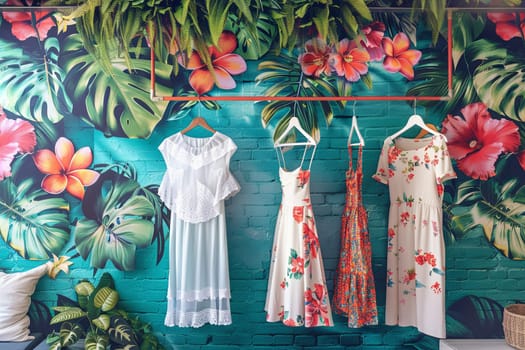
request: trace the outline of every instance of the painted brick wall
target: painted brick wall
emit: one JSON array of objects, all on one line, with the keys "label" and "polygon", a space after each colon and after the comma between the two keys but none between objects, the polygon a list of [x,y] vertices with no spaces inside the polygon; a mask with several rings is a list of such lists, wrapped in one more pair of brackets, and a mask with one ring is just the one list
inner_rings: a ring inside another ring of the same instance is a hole
[{"label": "painted brick wall", "polygon": [[[198,329],[182,328],[167,328],[163,326],[168,270],[168,253],[157,266],[154,246],[137,251],[136,272],[121,272],[108,265],[121,295],[121,306],[151,323],[155,332],[162,336],[168,348],[179,349],[329,349],[407,349],[409,343],[417,340],[421,335],[412,328],[378,326],[354,330],[346,328],[345,318],[335,316],[336,327],[314,329],[292,328],[265,322],[264,306],[274,225],[281,197],[276,155],[272,146],[271,129],[263,129],[260,120],[261,103],[243,102],[221,103],[223,109],[216,111],[194,108],[188,117],[173,121],[163,121],[148,140],[108,138],[79,121],[67,121],[65,133],[78,147],[91,146],[95,155],[94,163],[128,162],[135,165],[141,185],[159,184],[165,167],[157,147],[163,139],[185,127],[193,114],[202,114],[213,127],[230,136],[239,147],[232,160],[231,169],[242,186],[242,191],[226,203],[227,216],[233,325],[220,327],[206,326]],[[384,320],[384,303],[387,211],[389,203],[387,188],[370,178],[375,170],[380,148],[385,137],[401,128],[414,110],[406,102],[357,102],[355,108],[366,144],[364,155],[364,201],[369,214],[369,227],[373,250],[373,259],[381,324]],[[331,126],[321,128],[321,140],[312,168],[311,186],[313,206],[320,238],[330,296],[339,249],[340,216],[344,203],[344,173],[348,166],[346,144],[351,119],[336,118]],[[448,245],[447,300],[449,304],[464,295],[473,294],[494,298],[503,303],[522,298],[525,282],[523,264],[505,259],[486,243],[482,235]],[[57,292],[73,297],[73,286],[82,278],[97,280],[101,272],[94,277],[88,263],[77,257],[70,273],[52,281],[45,277],[40,282],[35,296],[51,305],[55,303]],[[21,272],[40,263],[21,259],[1,241],[0,246],[0,268]],[[374,95],[398,94],[406,88],[402,81],[381,81],[380,76],[374,76]],[[252,83],[256,70],[253,66],[245,76],[246,82],[239,84],[236,94],[260,92]],[[421,107],[417,109],[429,123],[438,121],[444,116],[428,115]],[[351,116],[353,107],[351,101],[343,114]],[[72,212],[72,220],[82,214],[78,210]]]}]

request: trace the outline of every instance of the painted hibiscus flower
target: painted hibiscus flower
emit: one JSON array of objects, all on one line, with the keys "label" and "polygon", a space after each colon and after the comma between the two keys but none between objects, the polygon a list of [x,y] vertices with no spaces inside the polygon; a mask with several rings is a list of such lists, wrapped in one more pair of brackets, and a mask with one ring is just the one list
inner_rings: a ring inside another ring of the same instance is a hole
[{"label": "painted hibiscus flower", "polygon": [[[49,30],[55,26],[53,18],[48,11],[21,12],[11,11],[2,12],[3,19],[12,24],[11,31],[12,33],[18,40],[23,41],[32,37],[42,40],[46,39]],[[8,0],[5,5],[20,6],[24,6],[21,0]],[[26,6],[32,6],[33,0],[26,0]],[[33,19],[36,23],[36,28],[33,24]]]},{"label": "painted hibiscus flower", "polygon": [[361,76],[368,72],[368,66],[367,64],[370,60],[370,55],[366,50],[357,46],[356,42],[345,38],[340,41],[336,53],[331,54],[330,62],[338,76],[344,76],[347,81],[354,82],[360,80]]},{"label": "painted hibiscus flower", "polygon": [[11,176],[11,164],[17,153],[28,153],[32,152],[36,144],[36,136],[32,124],[21,119],[8,119],[3,111],[0,107],[0,181],[7,177]]},{"label": "painted hibiscus flower", "polygon": [[383,59],[384,55],[384,51],[382,45],[382,41],[386,27],[384,23],[377,21],[375,21],[361,28],[361,32],[362,32],[364,36],[364,40],[360,40],[362,44],[368,52],[370,56],[370,60],[375,61],[379,61]]},{"label": "painted hibiscus flower", "polygon": [[463,117],[448,115],[443,124],[442,131],[446,136],[448,140],[448,149],[452,158],[456,159],[458,168],[469,177],[476,179],[486,180],[495,175],[495,164],[500,154],[508,152],[516,152],[520,144],[520,137],[517,125],[512,121],[505,119],[496,119],[492,118],[486,106],[482,103],[478,102],[466,106],[460,111]]},{"label": "painted hibiscus flower", "polygon": [[421,52],[418,50],[413,50],[409,49],[410,43],[408,36],[401,32],[395,36],[393,40],[387,37],[382,38],[382,45],[384,50],[385,56],[383,63],[383,65],[387,71],[395,73],[399,72],[408,79],[411,80],[414,78],[414,71],[413,66],[418,63],[421,57]]},{"label": "painted hibiscus flower", "polygon": [[189,58],[185,60],[183,55],[179,55],[179,63],[187,69],[193,70],[189,77],[189,82],[192,88],[200,95],[201,95],[211,90],[215,84],[221,89],[232,89],[236,87],[235,81],[231,76],[240,74],[246,71],[247,67],[246,63],[240,55],[233,53],[237,46],[237,40],[234,34],[228,31],[224,31],[220,36],[217,47],[213,46],[208,46],[208,51],[212,60],[213,70],[213,74],[208,68],[196,51],[193,51]]},{"label": "painted hibiscus flower", "polygon": [[314,38],[305,42],[305,48],[306,52],[298,56],[298,61],[301,66],[303,73],[309,76],[313,76],[318,77],[322,74],[331,75],[331,68],[329,64],[332,49],[322,39]]},{"label": "painted hibiscus flower", "polygon": [[525,39],[525,13],[521,12],[519,14],[519,19],[518,21],[516,13],[508,12],[502,13],[488,13],[487,16],[489,20],[496,24],[496,33],[502,40],[508,41],[516,37]]},{"label": "painted hibiscus flower", "polygon": [[329,318],[328,317],[328,309],[326,299],[327,293],[323,285],[315,283],[313,290],[309,288],[305,291],[305,302],[306,306],[305,311],[306,315],[305,320],[305,326],[310,327],[322,325],[328,325]]},{"label": "painted hibiscus flower", "polygon": [[36,152],[33,156],[34,163],[39,170],[46,175],[42,180],[41,187],[47,192],[53,194],[57,194],[61,193],[65,190],[78,199],[83,199],[85,192],[84,187],[92,185],[99,177],[99,173],[86,168],[92,164],[92,153],[89,147],[84,147],[75,152],[74,147],[71,141],[64,137],[60,137],[55,144],[55,153],[48,149],[43,149]]}]

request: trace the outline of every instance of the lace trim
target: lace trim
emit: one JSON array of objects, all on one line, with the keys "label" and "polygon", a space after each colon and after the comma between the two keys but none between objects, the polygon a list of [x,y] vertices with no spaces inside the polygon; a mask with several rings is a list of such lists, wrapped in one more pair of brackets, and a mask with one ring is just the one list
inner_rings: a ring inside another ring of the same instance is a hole
[{"label": "lace trim", "polygon": [[193,169],[197,169],[218,159],[230,153],[234,153],[237,149],[236,144],[227,136],[217,131],[207,142],[200,145],[185,141],[185,136],[179,132],[162,142],[159,148],[162,152],[172,153],[169,156],[183,163],[189,164]]},{"label": "lace trim", "polygon": [[208,288],[210,289],[205,289],[189,291],[182,291],[178,290],[176,296],[177,300],[181,300],[183,302],[189,302],[200,301],[210,299],[230,299],[230,293],[229,289],[225,288],[218,289],[214,289]]},{"label": "lace trim", "polygon": [[165,325],[169,327],[177,326],[180,327],[190,327],[197,328],[202,326],[208,323],[212,325],[228,325],[232,323],[230,310],[205,309],[197,312],[180,312],[173,315],[167,315],[165,321]]}]

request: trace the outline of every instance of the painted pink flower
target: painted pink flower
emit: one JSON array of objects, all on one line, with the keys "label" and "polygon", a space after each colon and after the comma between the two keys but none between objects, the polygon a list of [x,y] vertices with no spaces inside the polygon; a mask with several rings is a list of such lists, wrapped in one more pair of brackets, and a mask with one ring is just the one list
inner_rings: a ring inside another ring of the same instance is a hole
[{"label": "painted pink flower", "polygon": [[461,111],[463,117],[448,115],[443,122],[442,132],[445,134],[448,140],[448,149],[452,158],[456,159],[458,168],[465,174],[471,178],[485,180],[495,175],[495,164],[500,154],[510,152],[516,152],[520,144],[520,137],[518,127],[514,122],[506,119],[493,119],[490,114],[486,106],[483,103],[479,102],[465,106]]},{"label": "painted pink flower", "polygon": [[240,55],[233,53],[237,46],[237,40],[234,34],[228,31],[224,31],[220,36],[217,47],[211,45],[208,49],[212,60],[213,70],[213,74],[208,68],[196,51],[193,51],[189,58],[185,61],[183,56],[179,56],[179,63],[188,69],[193,70],[189,77],[189,82],[192,88],[200,95],[201,95],[211,90],[215,83],[219,89],[232,89],[236,87],[235,81],[231,76],[240,74],[246,71],[247,67],[246,63]]},{"label": "painted pink flower", "polygon": [[366,50],[357,46],[356,42],[345,38],[338,43],[337,52],[331,55],[330,62],[338,76],[344,76],[347,81],[354,82],[358,81],[362,76],[368,72],[368,66],[367,64],[370,60],[370,55]]},{"label": "painted pink flower", "polygon": [[[23,41],[29,38],[34,37],[40,40],[46,39],[49,31],[52,28],[56,25],[49,11],[20,12],[14,11],[3,11],[2,13],[3,19],[12,24],[11,31],[12,33],[18,40]],[[23,2],[19,0],[8,0],[5,5],[24,6]],[[25,0],[26,6],[32,6],[33,0]],[[36,25],[36,29],[33,25],[33,14]]]},{"label": "painted pink flower", "polygon": [[0,181],[7,177],[11,176],[11,164],[17,153],[28,153],[32,152],[36,144],[36,136],[32,124],[27,121],[20,119],[8,119],[4,112],[0,107]]},{"label": "painted pink flower", "polygon": [[291,272],[294,273],[304,274],[304,259],[300,257],[295,257],[297,258],[292,258],[291,265],[292,267]]},{"label": "painted pink flower", "polygon": [[370,56],[370,61],[379,61],[383,59],[384,55],[384,51],[382,45],[382,41],[386,28],[384,23],[377,21],[375,21],[361,28],[361,31],[364,35],[365,39],[361,41],[362,45],[366,48]]},{"label": "painted pink flower", "polygon": [[495,23],[496,27],[496,33],[502,40],[508,41],[516,37],[525,39],[525,13],[521,12],[519,14],[519,20],[517,20],[516,13],[510,12],[505,12],[501,13],[488,13],[487,15],[488,19]]},{"label": "painted pink flower", "polygon": [[89,147],[84,147],[75,152],[74,147],[71,141],[64,137],[60,137],[55,144],[55,153],[48,149],[43,149],[36,152],[33,156],[34,163],[39,170],[46,175],[42,180],[41,187],[47,192],[53,194],[57,194],[61,193],[65,190],[78,199],[83,199],[85,192],[84,187],[92,185],[99,177],[99,173],[86,168],[92,164],[92,153]]},{"label": "painted pink flower", "polygon": [[318,77],[322,74],[331,75],[331,68],[329,64],[329,61],[332,49],[322,39],[314,38],[305,42],[305,48],[306,52],[298,56],[298,61],[301,66],[303,73],[310,76]]},{"label": "painted pink flower", "polygon": [[408,79],[411,80],[414,78],[414,71],[413,66],[418,63],[421,57],[421,53],[419,50],[409,49],[410,43],[408,36],[401,32],[395,36],[393,40],[387,37],[382,38],[382,43],[385,55],[383,65],[387,71],[395,73],[399,72]]}]

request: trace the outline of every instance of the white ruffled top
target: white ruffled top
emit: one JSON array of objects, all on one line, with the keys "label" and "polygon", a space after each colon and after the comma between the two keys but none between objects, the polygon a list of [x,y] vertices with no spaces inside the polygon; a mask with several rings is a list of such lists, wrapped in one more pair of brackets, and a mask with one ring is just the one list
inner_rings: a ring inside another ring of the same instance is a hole
[{"label": "white ruffled top", "polygon": [[190,137],[179,132],[163,140],[159,147],[167,167],[159,188],[159,196],[168,208],[177,215],[177,218],[193,223],[205,222],[223,213],[222,201],[234,195],[240,190],[240,186],[229,170],[230,159],[238,148],[231,138],[217,131],[212,136],[205,138]]}]

